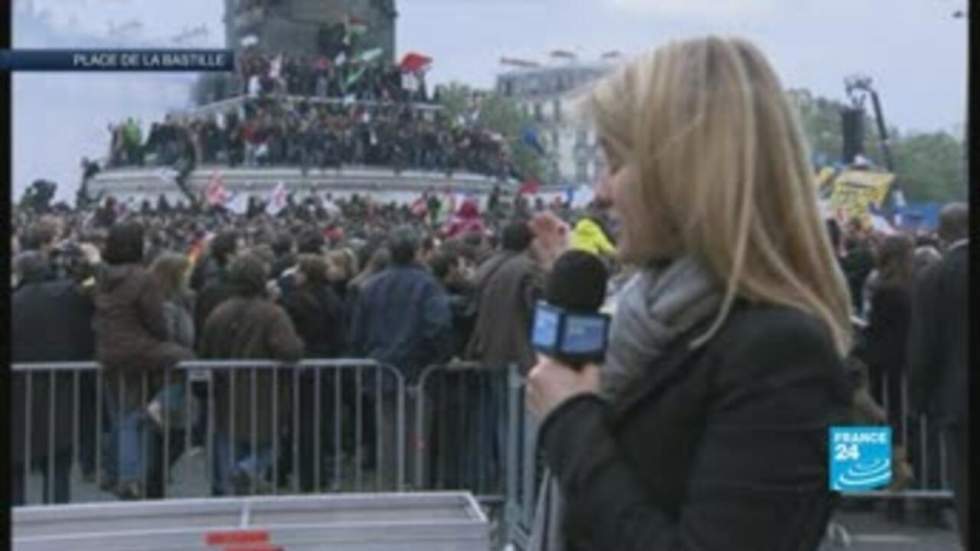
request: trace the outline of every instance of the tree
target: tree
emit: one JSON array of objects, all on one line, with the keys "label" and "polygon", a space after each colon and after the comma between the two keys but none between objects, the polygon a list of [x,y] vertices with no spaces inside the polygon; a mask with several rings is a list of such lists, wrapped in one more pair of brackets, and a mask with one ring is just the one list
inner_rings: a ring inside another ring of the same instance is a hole
[{"label": "tree", "polygon": [[[848,162],[843,159],[843,136],[841,112],[849,106],[836,100],[815,96],[807,89],[795,89],[787,91],[791,102],[796,106],[811,153],[818,164],[831,164],[837,162]],[[864,133],[863,145],[866,157],[876,164],[882,164],[876,127],[873,119],[865,113],[863,125]]]},{"label": "tree", "polygon": [[911,134],[895,140],[892,146],[897,180],[904,190],[907,200],[914,202],[946,202],[954,200],[967,200],[967,191],[965,159],[966,151],[964,143],[946,132]]},{"label": "tree", "polygon": [[25,210],[32,210],[37,213],[44,213],[49,211],[51,207],[51,202],[55,197],[57,190],[57,184],[46,180],[40,179],[34,181],[24,192],[20,202],[20,207]]},{"label": "tree", "polygon": [[[522,140],[523,129],[531,123],[531,119],[522,112],[516,101],[493,92],[480,92],[479,113],[476,122],[480,127],[503,136],[509,146],[515,166],[523,177],[540,179],[544,176],[545,168],[540,156]],[[474,90],[468,86],[458,83],[452,83],[442,89],[440,96],[440,102],[448,119],[454,121],[471,113]]]},{"label": "tree", "polygon": [[[907,200],[912,202],[961,200],[966,197],[965,148],[963,141],[946,132],[903,134],[898,128],[890,127],[889,134],[897,186],[901,187]],[[792,103],[797,107],[801,124],[812,154],[820,165],[841,161],[843,145],[841,110],[848,106],[842,102],[815,96],[805,88],[788,91]],[[866,113],[863,126],[865,156],[877,166],[884,166],[876,123],[872,116]]]}]

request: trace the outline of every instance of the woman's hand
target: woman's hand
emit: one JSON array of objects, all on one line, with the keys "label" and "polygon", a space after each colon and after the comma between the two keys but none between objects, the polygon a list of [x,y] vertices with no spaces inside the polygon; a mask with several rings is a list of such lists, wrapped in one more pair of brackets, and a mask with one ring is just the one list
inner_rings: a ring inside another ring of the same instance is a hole
[{"label": "woman's hand", "polygon": [[528,224],[534,236],[534,240],[531,246],[535,256],[543,269],[549,270],[556,259],[569,249],[570,226],[550,212],[536,214]]},{"label": "woman's hand", "polygon": [[584,394],[596,393],[599,388],[599,370],[597,366],[590,364],[579,370],[573,369],[551,358],[538,354],[538,362],[529,373],[527,387],[527,404],[539,419],[543,419],[551,412],[568,399]]}]

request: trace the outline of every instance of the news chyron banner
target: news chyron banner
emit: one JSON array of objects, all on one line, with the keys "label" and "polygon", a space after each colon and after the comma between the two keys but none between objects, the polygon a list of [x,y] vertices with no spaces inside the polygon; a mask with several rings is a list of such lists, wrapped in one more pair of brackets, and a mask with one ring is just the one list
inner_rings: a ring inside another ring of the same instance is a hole
[{"label": "news chyron banner", "polygon": [[0,71],[82,72],[228,72],[235,70],[233,50],[199,49],[14,49],[0,51]]}]

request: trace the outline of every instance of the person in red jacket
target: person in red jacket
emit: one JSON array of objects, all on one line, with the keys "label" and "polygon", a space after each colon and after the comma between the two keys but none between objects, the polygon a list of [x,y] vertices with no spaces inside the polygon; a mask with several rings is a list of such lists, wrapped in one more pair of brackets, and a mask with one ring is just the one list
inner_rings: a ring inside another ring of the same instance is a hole
[{"label": "person in red jacket", "polygon": [[485,231],[485,225],[477,204],[473,199],[466,199],[462,204],[456,214],[444,229],[443,234],[446,239],[450,239],[471,233],[476,233],[483,234]]}]

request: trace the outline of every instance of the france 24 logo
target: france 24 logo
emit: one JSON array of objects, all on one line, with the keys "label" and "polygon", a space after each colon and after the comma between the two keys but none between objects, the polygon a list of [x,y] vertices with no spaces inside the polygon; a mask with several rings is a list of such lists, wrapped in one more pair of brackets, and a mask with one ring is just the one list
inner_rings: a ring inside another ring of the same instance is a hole
[{"label": "france 24 logo", "polygon": [[832,491],[847,492],[856,492],[872,490],[890,485],[892,476],[892,428],[885,426],[839,426],[829,428],[830,476],[830,487]]}]

